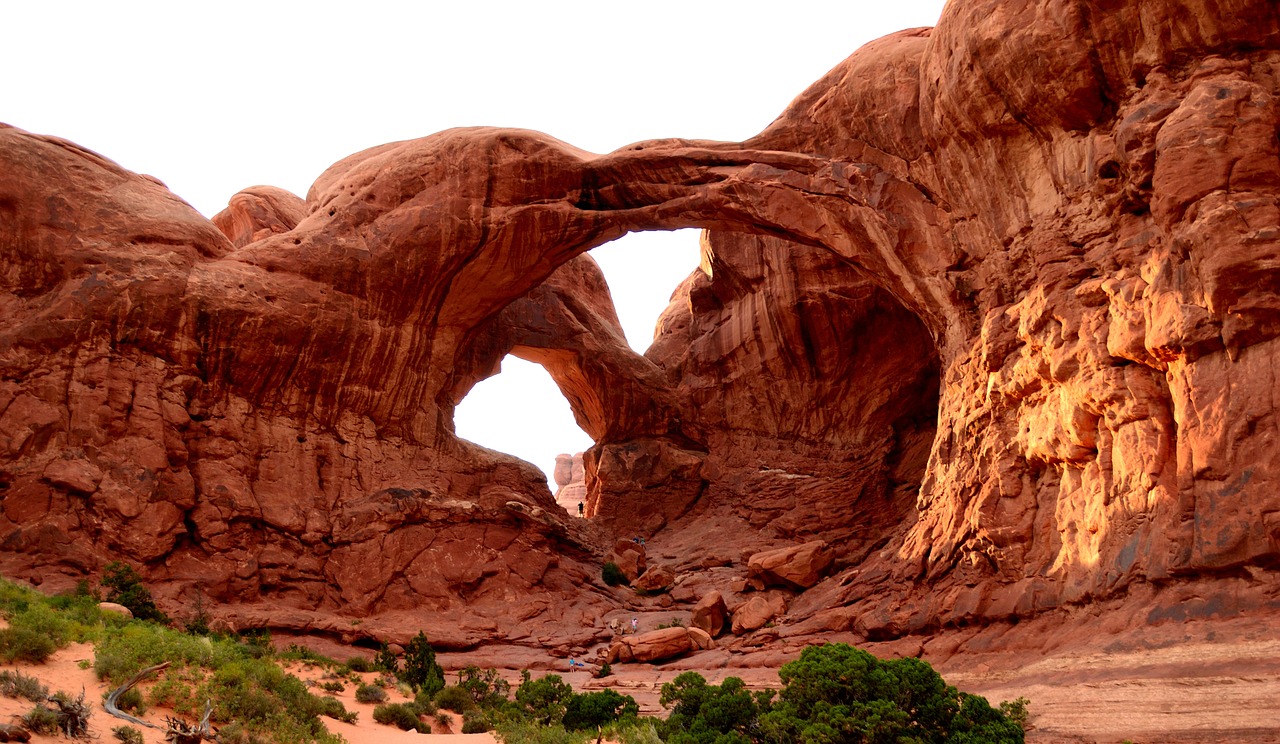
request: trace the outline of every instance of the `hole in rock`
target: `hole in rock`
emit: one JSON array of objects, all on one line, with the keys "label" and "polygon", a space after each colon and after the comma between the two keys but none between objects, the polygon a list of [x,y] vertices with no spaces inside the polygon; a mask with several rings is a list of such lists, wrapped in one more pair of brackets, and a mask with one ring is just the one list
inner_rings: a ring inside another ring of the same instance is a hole
[{"label": "hole in rock", "polygon": [[546,370],[540,365],[509,355],[502,360],[501,372],[476,384],[455,410],[455,429],[458,436],[485,447],[509,454],[536,465],[546,474],[553,495],[557,488],[553,475],[557,454],[582,452],[592,446],[593,440],[577,426],[570,406]]},{"label": "hole in rock", "polygon": [[600,266],[609,286],[611,295],[629,345],[640,354],[652,344],[657,320],[669,304],[672,293],[699,266],[699,229],[683,229],[669,232],[641,232],[631,233],[591,250],[590,254]]}]

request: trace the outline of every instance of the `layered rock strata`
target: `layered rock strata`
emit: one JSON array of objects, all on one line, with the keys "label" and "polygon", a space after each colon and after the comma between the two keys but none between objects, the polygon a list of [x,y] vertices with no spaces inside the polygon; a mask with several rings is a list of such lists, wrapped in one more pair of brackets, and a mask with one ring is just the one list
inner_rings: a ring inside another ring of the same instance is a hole
[{"label": "layered rock strata", "polygon": [[[1049,0],[957,0],[934,28],[903,32],[865,46],[799,97],[768,130],[742,144],[663,139],[596,156],[534,132],[460,129],[357,153],[326,170],[304,201],[260,186],[236,197],[214,226],[152,180],[61,140],[0,128],[0,545],[8,574],[79,576],[118,556],[138,563],[171,595],[205,592],[222,603],[276,607],[276,623],[337,631],[344,615],[375,616],[398,628],[423,610],[454,621],[458,646],[502,636],[540,643],[539,628],[577,624],[585,644],[600,610],[625,601],[599,584],[595,564],[614,537],[645,533],[687,573],[744,564],[753,552],[822,539],[833,547],[833,576],[773,613],[809,629],[883,637],[1044,613],[1136,592],[1207,595],[1214,612],[1274,611],[1280,533],[1276,360],[1280,353],[1280,19],[1268,1],[1090,4]],[[564,516],[532,467],[453,437],[452,407],[509,352],[545,364],[597,444],[583,457],[589,524]],[[702,268],[681,287],[646,355],[627,350],[598,270],[581,253],[628,230],[708,227]]]}]

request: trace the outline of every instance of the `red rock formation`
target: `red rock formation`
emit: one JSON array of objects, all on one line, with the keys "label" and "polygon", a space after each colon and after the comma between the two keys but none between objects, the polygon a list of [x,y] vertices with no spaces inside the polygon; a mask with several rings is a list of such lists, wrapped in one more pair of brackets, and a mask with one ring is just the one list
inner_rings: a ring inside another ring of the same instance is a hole
[{"label": "red rock formation", "polygon": [[554,479],[558,487],[555,496],[556,502],[572,516],[579,516],[581,505],[585,510],[586,495],[585,476],[582,453],[573,455],[563,454],[557,456],[554,474]]},{"label": "red rock formation", "polygon": [[666,660],[684,655],[696,649],[706,649],[714,647],[714,641],[704,632],[696,628],[670,627],[622,638],[611,645],[606,658],[608,663],[629,662],[650,662]]},{"label": "red rock formation", "polygon": [[660,593],[670,589],[675,579],[674,571],[669,566],[655,565],[647,568],[633,584],[637,590],[650,593]]},{"label": "red rock formation", "polygon": [[[270,603],[275,624],[337,629],[337,612],[378,616],[387,628],[453,616],[457,646],[500,634],[527,639],[530,621],[589,626],[616,597],[596,590],[596,558],[613,537],[645,532],[689,570],[819,538],[834,546],[836,576],[792,602],[790,623],[877,637],[1032,615],[1147,588],[1174,596],[1191,586],[1221,613],[1258,610],[1274,600],[1273,580],[1239,592],[1226,578],[1244,570],[1271,577],[1280,554],[1275,362],[1280,354],[1280,103],[1280,20],[1266,0],[1230,4],[956,0],[933,30],[904,31],[864,47],[803,94],[763,133],[743,144],[658,140],[597,157],[533,132],[460,129],[355,154],[326,171],[301,207],[283,194],[255,190],[236,199],[214,227],[156,183],[63,141],[0,128],[0,544],[9,573],[89,572],[114,556],[140,562],[171,594],[197,586],[221,601]],[[534,469],[452,437],[452,406],[508,352],[546,364],[596,445],[583,457],[591,525],[560,515]],[[703,268],[682,286],[646,356],[625,349],[599,271],[579,254],[626,230],[708,226]]]},{"label": "red rock formation", "polygon": [[[571,257],[628,229],[685,224],[719,212],[754,189],[753,162],[812,171],[811,158],[678,147],[595,158],[539,134],[465,129],[362,153],[333,166],[311,191],[307,216],[286,234],[270,229],[271,213],[248,212],[238,232],[267,235],[238,249],[212,225],[156,183],[63,141],[0,128],[4,324],[0,331],[3,528],[6,572],[42,578],[91,571],[112,557],[140,563],[164,595],[204,593],[245,622],[348,632],[350,625],[334,614],[379,616],[383,632],[406,633],[429,611],[449,621],[432,638],[446,645],[471,645],[498,632],[493,616],[517,625],[557,604],[547,622],[591,627],[605,596],[588,591],[598,574],[591,546],[565,527],[539,474],[528,465],[459,441],[451,433],[452,402],[475,380],[487,324],[555,271],[580,290],[591,265]],[[601,412],[630,399],[643,402],[647,415],[610,424],[597,412],[599,434],[670,429],[664,389],[638,396],[619,385],[615,397],[601,396]],[[632,170],[687,183],[619,192]],[[512,333],[522,348],[566,349],[564,328],[541,340]],[[560,293],[567,306],[607,316],[607,305]],[[588,378],[614,367],[565,367]],[[635,355],[631,362],[658,379],[656,367]]]},{"label": "red rock formation", "polygon": [[707,633],[712,637],[718,636],[723,630],[729,615],[723,595],[718,591],[713,590],[697,602],[692,611],[690,627],[700,629]]},{"label": "red rock formation", "polygon": [[748,562],[747,581],[758,591],[770,586],[779,586],[801,590],[810,588],[823,579],[833,560],[833,552],[827,542],[816,540],[797,546],[761,552],[752,555]]}]

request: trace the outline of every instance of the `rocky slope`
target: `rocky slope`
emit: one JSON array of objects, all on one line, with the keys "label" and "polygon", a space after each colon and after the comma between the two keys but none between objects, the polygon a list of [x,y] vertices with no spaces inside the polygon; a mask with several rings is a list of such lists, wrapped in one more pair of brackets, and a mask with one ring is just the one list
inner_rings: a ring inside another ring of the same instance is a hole
[{"label": "rocky slope", "polygon": [[[1037,617],[1066,618],[1074,608],[1130,598],[1123,624],[1276,612],[1280,514],[1276,364],[1280,349],[1280,144],[1280,17],[1266,0],[1163,3],[955,0],[934,29],[906,31],[865,46],[799,97],[770,128],[744,144],[662,139],[595,156],[535,132],[464,128],[361,152],[330,167],[304,200],[265,186],[242,191],[211,224],[158,184],[62,140],[0,128],[0,562],[9,576],[77,578],[118,557],[140,563],[170,600],[205,594],[230,621],[347,635],[402,636],[425,624],[450,648],[500,641],[577,653],[608,637],[604,617],[641,601],[600,583],[598,563],[617,535],[649,537],[650,565],[673,570],[674,586],[655,606],[695,602],[716,588],[735,605],[747,605],[747,558],[760,551],[823,539],[834,557],[826,579],[807,589],[769,587],[759,596],[781,624],[741,641],[752,648],[830,632],[880,639]],[[564,515],[532,467],[455,438],[452,407],[509,352],[546,365],[597,444],[583,457],[588,521]],[[584,252],[629,230],[705,226],[703,265],[678,291],[653,347],[642,357],[625,347],[603,278]]]}]

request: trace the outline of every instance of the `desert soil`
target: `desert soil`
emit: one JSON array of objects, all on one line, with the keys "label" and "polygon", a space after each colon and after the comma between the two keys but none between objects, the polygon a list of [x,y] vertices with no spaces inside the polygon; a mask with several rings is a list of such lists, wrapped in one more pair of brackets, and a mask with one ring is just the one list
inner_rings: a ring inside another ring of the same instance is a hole
[{"label": "desert soil", "polygon": [[[886,656],[922,653],[951,684],[995,702],[1025,697],[1032,701],[1028,744],[1089,743],[1182,744],[1192,742],[1280,742],[1280,638],[1266,617],[1164,626],[1118,636],[1095,634],[1046,640],[1040,651],[1030,649],[1040,630],[1032,624],[993,638],[980,637],[987,650],[979,651],[972,635],[962,638],[936,637],[921,647],[918,642],[869,645],[871,652]],[[111,729],[124,723],[107,715],[100,705],[106,690],[92,672],[93,648],[86,644],[74,644],[59,651],[44,665],[8,665],[40,678],[51,690],[84,691],[98,705],[91,725],[100,741],[112,741]],[[586,672],[557,671],[579,691],[609,687],[636,698],[645,714],[661,714],[658,698],[662,684],[697,664],[694,656],[675,665],[618,664],[609,678],[596,679]],[[372,722],[373,705],[356,703],[352,683],[336,696],[360,717],[356,725],[325,719],[326,726],[352,744],[405,741],[421,736]],[[758,690],[777,686],[776,663],[759,664],[765,657],[720,655],[708,655],[709,665],[700,671],[712,684],[736,675]],[[490,734],[434,733],[430,740],[444,744],[494,744]],[[0,720],[11,720],[30,708],[29,702],[0,698]],[[324,670],[295,662],[289,670],[304,679],[319,680]],[[142,718],[160,725],[167,711],[152,708]],[[943,650],[949,644],[968,643],[967,653],[947,655]],[[159,730],[144,730],[147,744],[164,744]],[[341,650],[321,643],[323,653],[342,660]],[[505,677],[518,683],[518,672],[506,671]],[[54,737],[33,737],[34,742],[53,742]],[[450,730],[459,731],[462,723],[455,719]],[[356,648],[351,655],[368,653]]]}]

